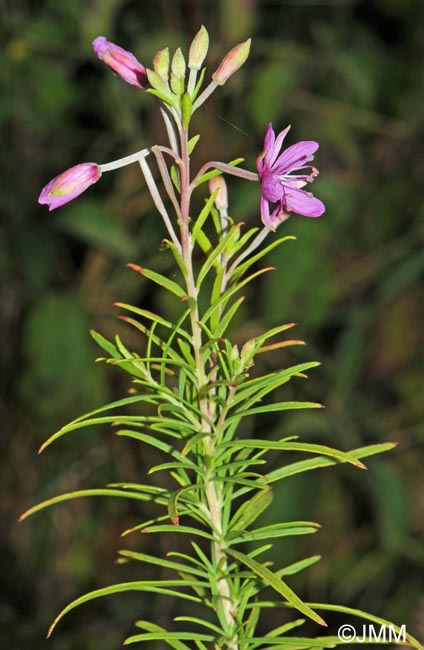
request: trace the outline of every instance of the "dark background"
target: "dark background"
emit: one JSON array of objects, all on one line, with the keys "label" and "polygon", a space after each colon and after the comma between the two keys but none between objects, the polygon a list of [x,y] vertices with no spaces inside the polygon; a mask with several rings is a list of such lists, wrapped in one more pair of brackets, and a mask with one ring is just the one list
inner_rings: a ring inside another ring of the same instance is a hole
[{"label": "dark background", "polygon": [[[424,3],[420,0],[230,0],[226,1],[16,0],[2,4],[0,121],[2,229],[0,233],[2,402],[0,571],[3,591],[0,604],[0,646],[14,650],[114,650],[131,631],[134,618],[152,618],[165,626],[177,612],[175,602],[136,594],[95,601],[68,615],[50,642],[44,639],[47,627],[62,606],[87,590],[150,574],[142,565],[121,567],[114,564],[117,548],[149,549],[148,542],[135,536],[120,540],[121,531],[150,515],[150,508],[95,498],[59,505],[22,524],[16,523],[19,512],[48,496],[122,480],[142,480],[155,458],[106,429],[80,432],[64,439],[37,458],[37,448],[56,428],[94,406],[125,393],[127,382],[115,370],[93,363],[98,352],[87,334],[91,326],[110,338],[118,331],[129,346],[139,350],[139,340],[117,320],[113,301],[131,301],[174,315],[161,294],[124,267],[127,260],[172,272],[159,244],[164,232],[136,165],[106,176],[80,199],[51,214],[36,202],[40,189],[56,174],[81,161],[105,162],[165,139],[155,99],[117,79],[93,54],[90,42],[100,33],[135,53],[147,67],[160,47],[185,47],[203,22],[210,32],[209,74],[228,48],[252,35],[250,62],[213,97],[195,125],[203,137],[194,165],[211,158],[227,161],[242,154],[252,170],[269,120],[278,131],[292,123],[288,142],[314,138],[322,144],[316,160],[321,173],[313,190],[327,205],[327,213],[318,221],[295,216],[278,230],[299,237],[272,254],[268,261],[279,269],[256,284],[233,335],[240,342],[262,327],[296,321],[295,337],[307,339],[308,346],[281,351],[273,360],[281,366],[316,359],[323,363],[301,387],[301,397],[326,403],[326,411],[298,413],[279,422],[258,422],[258,435],[298,434],[309,440],[347,449],[367,443],[398,440],[397,450],[369,462],[368,473],[342,466],[288,480],[278,490],[269,518],[318,520],[324,527],[318,535],[276,545],[273,556],[278,566],[320,552],[324,559],[292,583],[305,599],[344,603],[391,619],[424,637],[424,500],[422,490],[423,400],[423,176],[423,63]],[[258,223],[258,186],[231,179],[231,215],[251,225]],[[169,538],[156,541],[162,554],[175,547]],[[276,612],[270,625],[282,621]]]}]

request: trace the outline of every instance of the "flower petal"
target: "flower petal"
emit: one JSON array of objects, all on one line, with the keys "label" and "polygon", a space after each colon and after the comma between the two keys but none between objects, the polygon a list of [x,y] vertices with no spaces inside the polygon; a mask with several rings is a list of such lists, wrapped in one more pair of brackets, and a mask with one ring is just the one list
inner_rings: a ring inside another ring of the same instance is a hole
[{"label": "flower petal", "polygon": [[280,180],[278,176],[274,174],[270,171],[265,171],[261,178],[261,191],[264,198],[269,201],[274,202],[282,199],[284,194],[284,182]]},{"label": "flower petal", "polygon": [[268,228],[272,228],[270,220],[270,213],[269,204],[267,200],[263,197],[261,197],[261,219],[264,225],[268,227]]},{"label": "flower petal", "polygon": [[268,125],[267,131],[265,135],[264,142],[264,151],[268,151],[273,148],[275,141],[275,133],[272,126],[272,125],[271,121]]},{"label": "flower petal", "polygon": [[325,205],[318,199],[308,192],[290,187],[285,187],[285,206],[288,211],[292,211],[298,214],[309,217],[320,217],[325,211]]},{"label": "flower petal", "polygon": [[51,180],[43,189],[40,194],[38,201],[41,204],[47,204],[50,211],[63,205],[77,197],[89,187],[100,179],[101,175],[101,171],[100,166],[95,163],[82,163],[71,168]]},{"label": "flower petal", "polygon": [[277,158],[283,144],[285,138],[287,134],[291,127],[289,124],[282,132],[280,132],[276,139],[272,149],[272,153],[267,161],[270,167],[273,165]]},{"label": "flower petal", "polygon": [[99,36],[92,43],[95,54],[125,81],[131,85],[143,88],[147,85],[147,75],[146,70],[143,66],[132,53],[109,41],[103,36]]},{"label": "flower petal", "polygon": [[278,158],[273,166],[273,171],[276,173],[283,173],[285,174],[298,169],[306,163],[313,159],[313,155],[319,147],[318,143],[314,141],[301,141],[287,148]]}]

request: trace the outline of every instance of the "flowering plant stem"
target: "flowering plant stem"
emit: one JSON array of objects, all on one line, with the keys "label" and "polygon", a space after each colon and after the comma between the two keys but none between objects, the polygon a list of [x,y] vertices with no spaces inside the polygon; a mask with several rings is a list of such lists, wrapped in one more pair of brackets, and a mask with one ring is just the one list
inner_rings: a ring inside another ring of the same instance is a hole
[{"label": "flowering plant stem", "polygon": [[[50,628],[49,635],[65,613],[96,597],[128,591],[158,593],[193,604],[196,610],[174,617],[175,627],[170,631],[148,620],[135,622],[141,632],[127,638],[125,644],[158,641],[178,650],[267,650],[271,647],[307,650],[333,647],[341,642],[335,636],[293,637],[290,632],[310,619],[322,627],[327,626],[318,610],[333,610],[383,624],[387,622],[357,610],[330,604],[308,604],[293,591],[285,579],[319,561],[319,555],[275,569],[262,557],[277,538],[316,533],[320,525],[311,521],[285,521],[253,528],[257,519],[272,503],[272,484],[304,472],[342,463],[365,469],[362,459],[393,448],[392,443],[380,443],[345,452],[326,445],[298,442],[296,435],[277,439],[247,438],[244,423],[269,413],[281,414],[287,410],[321,408],[319,402],[269,401],[271,395],[290,381],[305,378],[305,372],[319,364],[311,361],[261,374],[252,368],[259,355],[304,342],[297,340],[276,339],[294,325],[282,324],[244,342],[240,349],[226,334],[244,299],[239,292],[271,267],[255,267],[268,252],[294,238],[288,235],[264,242],[293,212],[309,217],[321,216],[325,208],[321,201],[302,188],[313,181],[319,172],[309,164],[319,144],[313,141],[300,142],[280,152],[288,127],[277,136],[269,124],[262,153],[257,160],[258,173],[238,168],[241,158],[226,164],[216,160],[205,164],[192,176],[189,158],[199,136],[189,137],[191,114],[246,61],[251,40],[234,47],[224,58],[206,89],[199,96],[205,71],[198,73],[207,51],[208,37],[203,26],[191,44],[186,82],[186,63],[179,48],[170,62],[168,49],[160,50],[154,58],[154,70],[145,69],[134,56],[100,36],[94,42],[95,52],[129,84],[145,89],[160,99],[170,147],[155,145],[108,164],[82,163],[55,178],[43,189],[39,201],[54,209],[77,197],[105,173],[137,161],[169,237],[165,242],[181,273],[180,282],[130,262],[128,266],[178,299],[183,312],[176,323],[137,305],[118,304],[128,315],[120,318],[144,337],[143,353],[130,352],[118,336],[111,342],[95,331],[92,336],[108,356],[103,360],[119,368],[132,379],[131,395],[83,415],[54,433],[42,446],[40,451],[66,434],[87,427],[109,423],[118,428],[117,433],[168,456],[168,461],[151,468],[150,473],[167,471],[177,489],[149,483],[121,483],[59,495],[30,508],[21,518],[65,500],[90,496],[120,497],[146,503],[151,501],[164,508],[165,514],[131,527],[124,535],[136,532],[189,536],[192,554],[173,551],[166,558],[124,549],[119,552],[119,562],[138,561],[173,570],[174,579],[137,580],[98,589],[74,600],[61,611]],[[261,229],[256,226],[243,230],[244,224],[230,218],[224,173],[261,184]],[[294,610],[303,615],[258,635],[258,625],[263,611],[268,607]],[[269,451],[307,454],[307,459],[285,463],[263,474],[259,471]],[[208,180],[210,192],[198,216],[191,197]],[[155,160],[163,186],[159,188],[150,164]],[[407,643],[421,650],[419,642],[408,634]],[[265,588],[275,596],[263,597]]]},{"label": "flowering plant stem", "polygon": [[[214,538],[212,546],[212,556],[217,576],[222,575],[217,580],[218,603],[229,632],[228,650],[238,650],[234,613],[238,607],[232,596],[230,586],[226,576],[228,565],[223,538],[222,505],[222,485],[215,479],[215,468],[213,463],[215,442],[214,436],[219,435],[219,429],[213,430],[209,422],[213,421],[214,409],[206,397],[199,399],[199,407],[202,415],[200,431],[208,434],[203,440],[205,457],[204,468],[205,473],[204,486],[207,506]],[[186,281],[187,295],[190,299],[190,318],[193,350],[196,366],[197,393],[201,396],[207,384],[207,374],[205,368],[205,361],[202,354],[202,331],[200,325],[200,317],[198,307],[198,292],[196,286],[193,268],[193,251],[190,228],[190,199],[191,195],[190,174],[190,160],[188,150],[188,130],[184,127],[181,131],[181,163],[180,167],[181,189],[181,211],[180,226],[182,249],[182,257],[187,269]]]}]

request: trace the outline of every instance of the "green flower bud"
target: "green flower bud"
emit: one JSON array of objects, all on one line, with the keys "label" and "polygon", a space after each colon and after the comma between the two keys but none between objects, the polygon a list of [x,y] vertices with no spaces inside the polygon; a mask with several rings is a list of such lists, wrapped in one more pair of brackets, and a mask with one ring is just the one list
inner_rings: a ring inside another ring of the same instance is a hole
[{"label": "green flower bud", "polygon": [[161,77],[168,82],[169,75],[170,57],[168,48],[164,48],[166,49],[159,50],[155,55],[153,59],[153,67],[155,72]]},{"label": "green flower bud", "polygon": [[179,97],[184,93],[184,77],[180,77],[171,72],[170,83],[171,88],[173,92],[173,93]]},{"label": "green flower bud", "polygon": [[175,53],[172,59],[171,68],[172,72],[176,78],[184,78],[186,70],[186,65],[184,57],[180,48],[178,48]]},{"label": "green flower bud", "polygon": [[217,70],[213,73],[212,78],[215,83],[219,86],[223,85],[244,63],[247,59],[250,51],[251,39],[249,39],[233,48],[226,55],[220,64]]},{"label": "green flower bud", "polygon": [[209,45],[209,36],[206,28],[202,25],[199,31],[194,38],[191,44],[189,52],[189,56],[188,67],[193,70],[200,70],[207,53]]},{"label": "green flower bud", "polygon": [[149,69],[146,69],[147,77],[150,84],[153,89],[166,95],[170,94],[168,83],[156,72]]}]

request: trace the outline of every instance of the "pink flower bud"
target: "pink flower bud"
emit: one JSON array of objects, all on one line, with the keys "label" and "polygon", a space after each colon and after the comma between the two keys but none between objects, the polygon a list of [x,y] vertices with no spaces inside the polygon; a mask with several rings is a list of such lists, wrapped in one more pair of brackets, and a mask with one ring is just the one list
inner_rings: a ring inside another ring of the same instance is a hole
[{"label": "pink flower bud", "polygon": [[143,88],[147,85],[147,77],[145,68],[136,58],[132,53],[110,42],[103,36],[99,36],[93,42],[93,48],[97,56],[118,74],[125,81],[131,85]]},{"label": "pink flower bud", "polygon": [[47,204],[50,211],[59,207],[74,199],[86,190],[90,186],[98,181],[101,176],[101,167],[95,163],[82,163],[71,168],[51,180],[43,189],[40,194],[38,201],[41,204]]},{"label": "pink flower bud", "polygon": [[212,78],[215,83],[220,86],[224,84],[244,63],[247,59],[250,51],[251,39],[249,39],[231,49],[221,62],[217,70],[213,73]]}]

